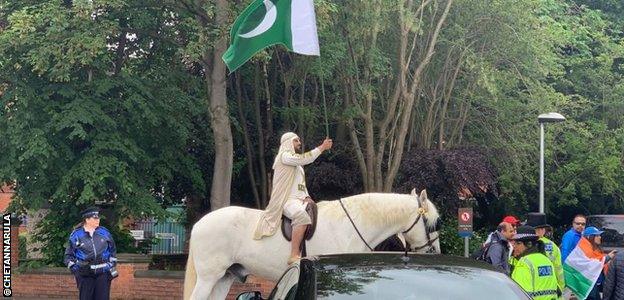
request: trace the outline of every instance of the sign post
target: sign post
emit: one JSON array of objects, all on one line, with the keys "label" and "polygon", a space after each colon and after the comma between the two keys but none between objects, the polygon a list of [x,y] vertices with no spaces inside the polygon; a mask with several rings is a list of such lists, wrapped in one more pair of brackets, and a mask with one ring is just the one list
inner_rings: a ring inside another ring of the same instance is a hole
[{"label": "sign post", "polygon": [[464,238],[464,256],[467,257],[469,256],[469,239],[473,233],[473,208],[458,208],[458,235]]}]

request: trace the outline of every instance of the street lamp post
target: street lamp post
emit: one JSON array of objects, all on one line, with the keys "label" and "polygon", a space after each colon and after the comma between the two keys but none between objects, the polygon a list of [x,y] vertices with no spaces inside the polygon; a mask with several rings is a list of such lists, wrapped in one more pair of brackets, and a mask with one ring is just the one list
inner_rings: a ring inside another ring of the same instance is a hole
[{"label": "street lamp post", "polygon": [[558,113],[550,112],[552,113],[540,114],[538,117],[538,121],[540,125],[540,172],[539,195],[539,212],[543,214],[545,209],[544,200],[544,123],[550,123],[561,122],[565,120],[565,117]]}]

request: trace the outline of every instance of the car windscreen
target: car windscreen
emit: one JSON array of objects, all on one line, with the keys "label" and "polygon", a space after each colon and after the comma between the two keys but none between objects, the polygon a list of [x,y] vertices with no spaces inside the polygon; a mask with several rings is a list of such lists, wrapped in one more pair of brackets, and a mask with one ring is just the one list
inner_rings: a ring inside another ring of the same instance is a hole
[{"label": "car windscreen", "polygon": [[624,215],[604,215],[602,216],[589,216],[588,221],[589,225],[594,226],[604,231],[601,235],[601,242],[603,247],[624,247]]},{"label": "car windscreen", "polygon": [[481,300],[518,299],[531,299],[511,279],[502,273],[476,268],[471,268],[456,266],[421,266],[401,265],[399,266],[374,266],[351,268],[326,268],[317,273],[317,299],[347,300],[354,299],[417,299],[421,300],[432,299],[438,300],[449,299],[477,299]]}]

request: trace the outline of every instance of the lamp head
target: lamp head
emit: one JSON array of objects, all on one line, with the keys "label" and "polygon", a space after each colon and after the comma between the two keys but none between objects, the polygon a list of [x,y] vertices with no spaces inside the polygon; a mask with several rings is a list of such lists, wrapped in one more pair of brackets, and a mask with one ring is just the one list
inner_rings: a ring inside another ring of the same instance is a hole
[{"label": "lamp head", "polygon": [[549,113],[541,114],[538,116],[538,122],[541,123],[548,123],[561,122],[565,120],[565,117],[562,115],[558,113],[552,112]]}]

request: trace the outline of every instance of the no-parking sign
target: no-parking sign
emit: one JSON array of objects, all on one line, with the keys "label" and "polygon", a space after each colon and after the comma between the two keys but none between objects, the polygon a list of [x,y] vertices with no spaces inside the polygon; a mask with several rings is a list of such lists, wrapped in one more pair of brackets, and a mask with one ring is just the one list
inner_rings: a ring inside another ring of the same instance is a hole
[{"label": "no-parking sign", "polygon": [[459,236],[464,237],[468,237],[472,236],[473,232],[473,208],[458,208],[458,232]]}]

